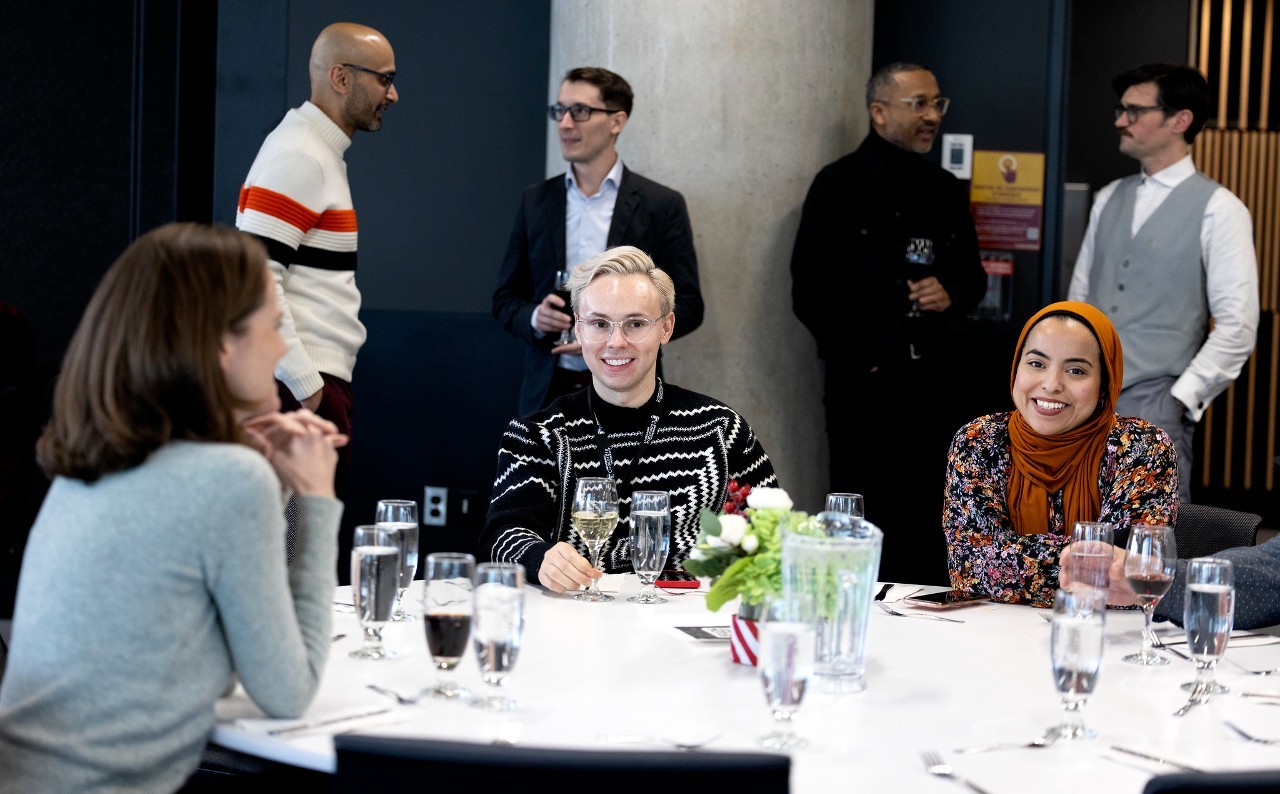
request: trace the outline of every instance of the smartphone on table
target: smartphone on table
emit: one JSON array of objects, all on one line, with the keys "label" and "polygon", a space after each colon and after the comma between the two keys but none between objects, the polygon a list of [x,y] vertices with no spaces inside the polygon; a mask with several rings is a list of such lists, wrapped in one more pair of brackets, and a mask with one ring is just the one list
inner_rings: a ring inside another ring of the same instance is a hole
[{"label": "smartphone on table", "polygon": [[666,570],[660,574],[655,583],[657,587],[667,589],[697,589],[701,586],[698,578],[684,571]]},{"label": "smartphone on table", "polygon": [[906,605],[936,609],[947,609],[989,601],[989,595],[979,592],[967,592],[951,589],[933,593],[908,596],[902,601]]}]

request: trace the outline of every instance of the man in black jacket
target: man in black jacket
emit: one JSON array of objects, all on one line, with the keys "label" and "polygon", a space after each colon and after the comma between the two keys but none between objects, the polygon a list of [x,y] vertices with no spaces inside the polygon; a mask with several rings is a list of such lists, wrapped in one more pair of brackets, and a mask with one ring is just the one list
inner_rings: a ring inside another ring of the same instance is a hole
[{"label": "man in black jacket", "polygon": [[830,490],[864,493],[868,518],[885,530],[880,579],[892,581],[946,583],[945,546],[940,526],[946,452],[953,433],[969,416],[955,416],[947,407],[964,384],[948,377],[959,364],[947,346],[949,326],[974,308],[986,290],[966,188],[955,177],[919,156],[930,151],[950,101],[941,96],[935,76],[921,65],[896,63],[879,69],[867,83],[867,101],[872,130],[856,151],[824,168],[815,178],[805,202],[792,258],[794,312],[813,334],[825,366],[825,404],[830,453]]},{"label": "man in black jacket", "polygon": [[519,406],[522,416],[547,405],[558,396],[578,390],[591,381],[577,341],[561,345],[557,338],[574,324],[570,309],[555,291],[555,275],[612,246],[632,245],[647,253],[673,280],[676,290],[675,309],[681,320],[677,338],[699,327],[703,313],[691,227],[683,196],[624,167],[616,150],[617,139],[632,112],[632,89],[621,76],[602,68],[586,67],[569,70],[547,114],[556,123],[562,154],[571,165],[567,172],[525,189],[493,299],[493,313],[507,331],[528,343]]}]

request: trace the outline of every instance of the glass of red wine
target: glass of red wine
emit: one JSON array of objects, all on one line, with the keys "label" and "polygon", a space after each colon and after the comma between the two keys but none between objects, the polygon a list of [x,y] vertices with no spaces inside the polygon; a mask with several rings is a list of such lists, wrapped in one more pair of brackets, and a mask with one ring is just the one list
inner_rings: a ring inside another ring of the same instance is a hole
[{"label": "glass of red wine", "polygon": [[1177,561],[1175,537],[1173,527],[1150,525],[1136,525],[1131,528],[1127,544],[1124,571],[1127,581],[1140,600],[1145,619],[1141,651],[1124,656],[1122,660],[1127,663],[1152,666],[1168,665],[1169,661],[1155,653],[1153,647],[1155,639],[1152,629],[1153,610],[1172,585]]},{"label": "glass of red wine", "polygon": [[[566,287],[571,275],[571,271],[561,270],[556,272],[554,283],[555,294],[561,298],[564,302],[563,312],[572,316],[571,294]],[[561,332],[556,342],[557,346],[573,343],[572,326]]]},{"label": "glass of red wine", "polygon": [[460,553],[431,553],[426,560],[424,599],[424,622],[428,648],[437,672],[437,685],[426,693],[441,699],[463,699],[470,696],[470,692],[458,686],[453,679],[453,673],[466,649],[469,637],[473,610],[473,577],[476,562],[472,555]]}]

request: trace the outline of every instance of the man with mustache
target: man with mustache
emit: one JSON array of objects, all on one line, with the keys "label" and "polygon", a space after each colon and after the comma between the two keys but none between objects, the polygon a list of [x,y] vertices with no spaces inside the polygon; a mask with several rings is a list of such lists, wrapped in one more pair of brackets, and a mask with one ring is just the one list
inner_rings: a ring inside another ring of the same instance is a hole
[{"label": "man with mustache", "polygon": [[1196,170],[1191,155],[1193,141],[1206,122],[1211,105],[1209,86],[1200,72],[1183,65],[1147,64],[1114,77],[1112,84],[1121,101],[1114,109],[1120,151],[1141,163],[1141,173],[1117,180],[1098,191],[1069,289],[1069,299],[1088,302],[1107,313],[1120,334],[1124,345],[1124,385],[1115,409],[1120,415],[1141,417],[1164,429],[1176,443],[1181,500],[1189,502],[1194,428],[1211,400],[1233,383],[1254,348],[1259,317],[1257,265],[1249,211],[1235,195]]},{"label": "man with mustache", "polygon": [[[281,329],[289,350],[275,369],[283,411],[308,408],[336,424],[339,433],[350,435],[352,402],[350,384],[358,350],[367,334],[358,317],[361,299],[355,280],[357,257],[357,224],[343,156],[357,130],[378,131],[384,110],[397,101],[395,54],[386,38],[375,29],[352,23],[335,23],[326,27],[314,42],[309,63],[311,99],[290,111],[264,142],[241,188],[235,226],[259,238],[266,245],[283,315]],[[343,482],[350,446],[341,449],[336,482]]]},{"label": "man with mustache", "polygon": [[920,157],[931,150],[950,101],[941,96],[937,80],[927,67],[895,62],[876,71],[867,83],[866,101],[872,129],[857,150],[823,169],[815,178],[804,205],[792,258],[794,312],[813,334],[825,366],[825,404],[830,453],[830,490],[864,493],[867,517],[885,530],[880,577],[886,581],[946,583],[946,549],[941,528],[941,503],[947,450],[954,432],[968,419],[943,384],[954,361],[943,348],[950,326],[975,307],[986,289],[974,224],[969,212],[967,187],[951,174]]}]

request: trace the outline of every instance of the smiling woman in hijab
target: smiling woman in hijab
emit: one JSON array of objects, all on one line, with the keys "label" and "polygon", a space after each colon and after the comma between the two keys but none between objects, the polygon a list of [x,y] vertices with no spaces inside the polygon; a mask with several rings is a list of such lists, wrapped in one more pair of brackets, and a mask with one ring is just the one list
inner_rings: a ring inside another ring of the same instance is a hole
[{"label": "smiling woman in hijab", "polygon": [[1060,551],[1071,541],[1070,530],[1078,520],[1114,523],[1118,532],[1134,524],[1173,524],[1176,518],[1178,484],[1175,450],[1165,431],[1143,420],[1116,416],[1114,408],[1123,377],[1121,341],[1106,315],[1084,302],[1058,302],[1039,311],[1022,327],[1009,381],[1015,410],[977,418],[956,433],[949,455],[943,517],[951,582],[955,589],[985,592],[997,601],[1051,606],[1058,586]]}]

